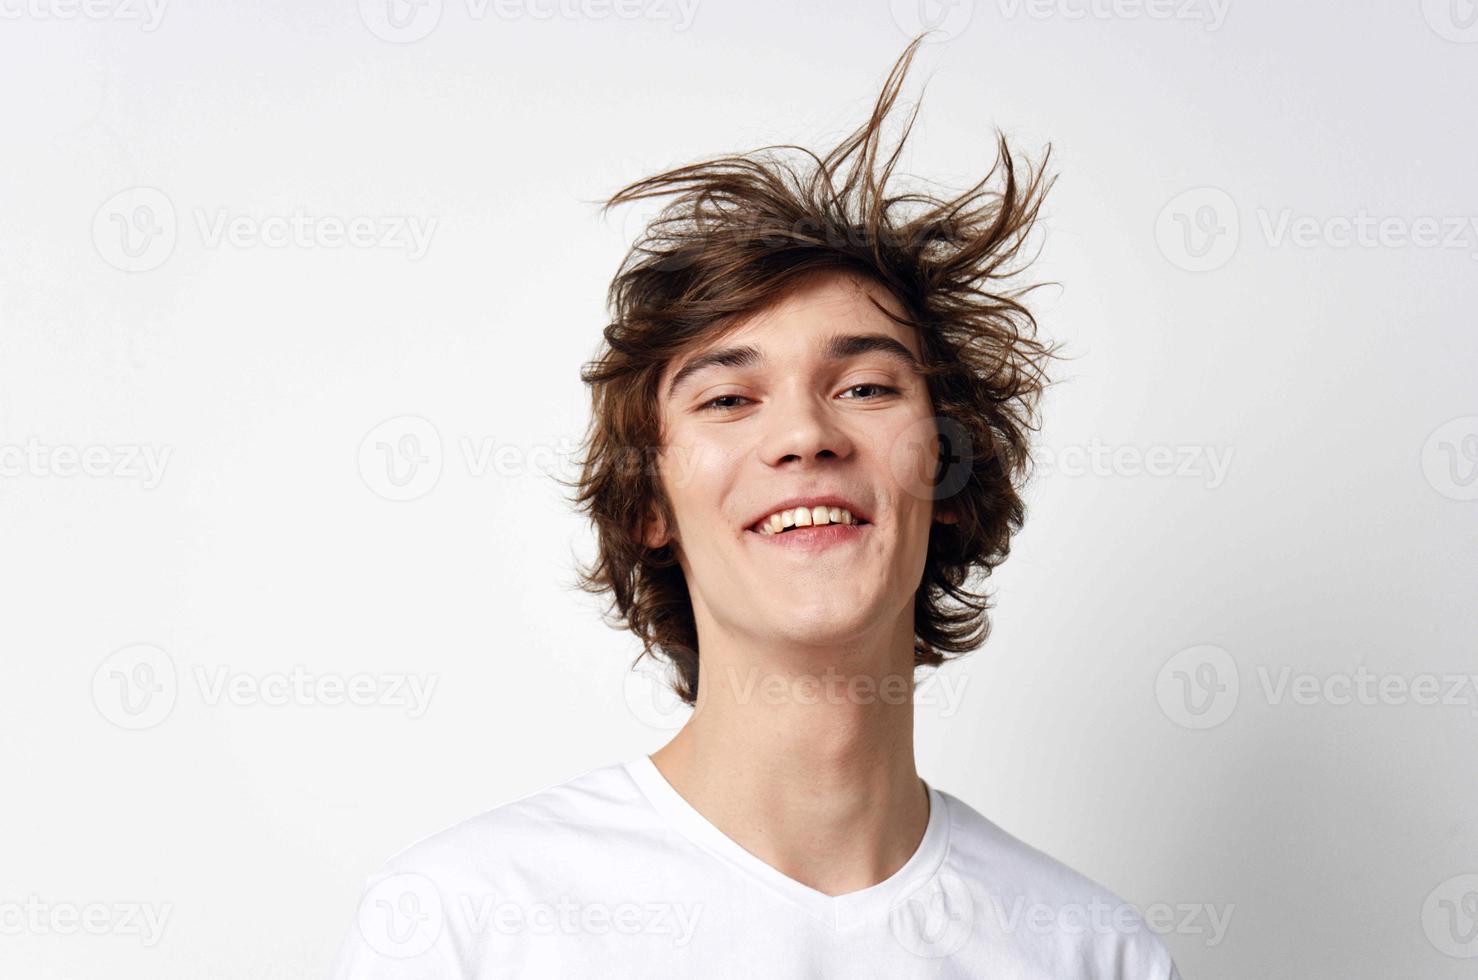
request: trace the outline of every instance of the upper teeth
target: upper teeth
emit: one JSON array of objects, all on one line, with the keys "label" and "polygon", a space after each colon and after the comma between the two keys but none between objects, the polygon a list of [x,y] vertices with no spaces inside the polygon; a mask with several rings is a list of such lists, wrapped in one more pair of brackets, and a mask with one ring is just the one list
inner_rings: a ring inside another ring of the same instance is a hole
[{"label": "upper teeth", "polygon": [[813,506],[779,511],[760,521],[757,525],[758,532],[764,534],[776,534],[792,526],[799,527],[834,523],[843,524],[852,524],[856,523],[850,511],[844,508],[821,506]]}]

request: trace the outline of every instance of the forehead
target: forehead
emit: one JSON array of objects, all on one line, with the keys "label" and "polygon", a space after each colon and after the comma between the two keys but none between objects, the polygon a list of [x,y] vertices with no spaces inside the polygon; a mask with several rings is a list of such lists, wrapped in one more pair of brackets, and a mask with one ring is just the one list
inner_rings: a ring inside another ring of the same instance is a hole
[{"label": "forehead", "polygon": [[[746,346],[787,358],[825,353],[827,348],[837,349],[836,339],[848,335],[880,335],[900,343],[917,361],[923,358],[916,330],[891,318],[878,309],[873,300],[897,316],[906,316],[903,307],[887,288],[860,276],[838,273],[813,274],[790,288],[768,307],[737,319],[670,360],[662,373],[661,390],[667,392],[693,374],[694,370],[716,363],[713,355]],[[743,357],[717,360],[720,364],[748,363]]]}]

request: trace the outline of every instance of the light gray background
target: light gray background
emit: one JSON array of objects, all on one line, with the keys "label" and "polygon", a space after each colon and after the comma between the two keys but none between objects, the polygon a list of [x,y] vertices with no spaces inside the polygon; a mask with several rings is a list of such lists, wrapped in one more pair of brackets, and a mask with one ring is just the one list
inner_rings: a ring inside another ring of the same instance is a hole
[{"label": "light gray background", "polygon": [[[600,223],[591,202],[654,170],[772,142],[827,148],[864,118],[889,66],[927,17],[942,29],[918,56],[904,98],[925,100],[903,167],[959,191],[990,167],[995,124],[1032,157],[1050,140],[1060,178],[1043,219],[1041,329],[1073,353],[1050,396],[1027,528],[997,578],[996,630],[986,648],[947,668],[918,712],[923,776],[1140,907],[1178,909],[1165,937],[1186,977],[1471,977],[1478,963],[1471,902],[1478,900],[1478,685],[1474,655],[1478,440],[1474,101],[1478,45],[1472,2],[1142,3],[719,2],[628,7],[433,3],[398,30],[374,2],[61,6],[62,0],[0,0],[0,594],[4,631],[0,700],[0,974],[31,978],[280,978],[320,975],[350,924],[364,875],[401,846],[482,810],[595,766],[656,748],[680,719],[628,665],[636,644],[599,623],[599,603],[566,587],[592,539],[557,487],[589,409],[577,372],[598,341],[606,284],[644,215],[637,206]],[[298,212],[311,219],[433,222],[428,248],[334,244],[330,234],[273,247],[252,223]],[[265,703],[259,692],[296,668],[313,679],[374,685],[375,703]],[[388,688],[404,676],[434,685],[421,713]],[[424,459],[404,486],[388,479],[386,451]],[[129,925],[129,905],[167,916],[161,936]],[[234,241],[210,232],[245,215]],[[99,934],[65,924],[93,914]]]}]

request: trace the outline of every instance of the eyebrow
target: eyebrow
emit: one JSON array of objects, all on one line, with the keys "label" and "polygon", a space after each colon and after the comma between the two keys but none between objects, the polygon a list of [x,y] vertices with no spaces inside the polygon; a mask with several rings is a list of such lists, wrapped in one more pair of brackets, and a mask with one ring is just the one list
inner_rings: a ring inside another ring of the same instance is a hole
[{"label": "eyebrow", "polygon": [[[923,369],[913,353],[899,341],[884,334],[843,334],[829,336],[823,351],[823,358],[828,361],[840,361],[870,353],[881,353],[899,362],[910,371],[917,372]],[[678,370],[669,383],[667,397],[671,398],[681,386],[698,373],[712,367],[757,367],[765,362],[765,356],[753,346],[743,345],[721,348],[695,357]]]}]

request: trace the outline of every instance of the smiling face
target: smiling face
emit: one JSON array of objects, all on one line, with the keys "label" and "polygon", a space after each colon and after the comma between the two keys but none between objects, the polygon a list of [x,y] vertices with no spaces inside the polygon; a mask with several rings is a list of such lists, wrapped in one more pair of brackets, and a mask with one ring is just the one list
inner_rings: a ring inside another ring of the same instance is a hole
[{"label": "smiling face", "polygon": [[[648,524],[643,542],[653,548],[672,542],[687,581],[701,642],[716,634],[741,639],[743,645],[861,648],[904,639],[910,663],[914,596],[923,572],[932,519],[950,520],[935,504],[929,483],[938,459],[937,429],[927,385],[912,367],[923,358],[917,332],[888,318],[868,298],[869,293],[899,316],[905,311],[885,288],[864,278],[830,271],[810,276],[770,308],[743,320],[668,364],[661,379],[663,438],[658,470],[677,525]],[[845,502],[863,525],[762,534],[755,525],[773,512],[794,509],[795,500]]]}]

